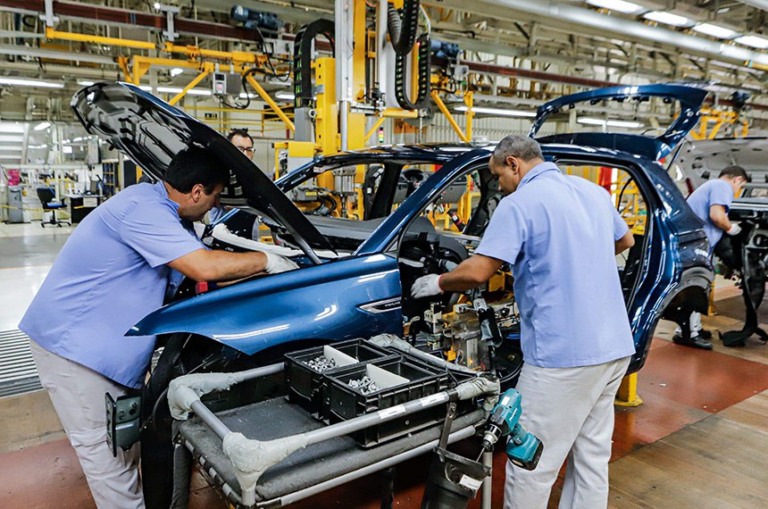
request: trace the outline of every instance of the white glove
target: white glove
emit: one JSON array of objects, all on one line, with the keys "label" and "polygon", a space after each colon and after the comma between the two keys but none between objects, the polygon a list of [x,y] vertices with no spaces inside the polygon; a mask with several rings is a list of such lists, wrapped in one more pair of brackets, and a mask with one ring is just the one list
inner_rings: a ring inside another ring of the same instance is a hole
[{"label": "white glove", "polygon": [[275,254],[264,252],[267,261],[265,271],[270,274],[275,274],[287,271],[294,270],[300,268],[297,264],[288,258]]},{"label": "white glove", "polygon": [[735,222],[733,222],[730,229],[725,232],[729,235],[734,236],[740,233],[741,232],[741,228],[739,224]]},{"label": "white glove", "polygon": [[428,274],[417,279],[411,287],[411,294],[413,298],[422,298],[437,295],[443,293],[443,290],[440,288],[439,281],[440,276],[436,274]]}]

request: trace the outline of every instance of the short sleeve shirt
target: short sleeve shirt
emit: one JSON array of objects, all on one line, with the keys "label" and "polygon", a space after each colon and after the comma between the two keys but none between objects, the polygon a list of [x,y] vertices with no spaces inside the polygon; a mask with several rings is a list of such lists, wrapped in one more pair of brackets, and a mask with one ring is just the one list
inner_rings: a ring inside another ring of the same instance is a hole
[{"label": "short sleeve shirt", "polygon": [[716,245],[722,237],[724,232],[713,223],[710,217],[710,208],[714,205],[722,205],[728,212],[733,200],[733,189],[729,183],[719,178],[718,179],[707,181],[699,187],[688,197],[687,202],[693,211],[704,223],[704,229],[710,244],[710,253],[712,253]]},{"label": "short sleeve shirt", "polygon": [[191,252],[205,247],[179,217],[177,204],[169,199],[163,182],[153,184],[143,183],[128,187],[98,207],[79,224],[63,248],[18,327],[44,348],[87,367],[118,383],[130,387],[141,386],[155,343],[155,336],[124,337],[125,333],[146,315],[162,305],[169,269],[166,264]]},{"label": "short sleeve shirt", "polygon": [[541,163],[527,172],[516,191],[500,200],[476,253],[509,262],[513,271],[515,296],[521,316],[521,344],[525,361],[539,367],[560,368],[595,365],[632,355],[635,349],[615,260],[615,242],[626,234],[628,227],[614,208],[609,194],[602,188],[582,178],[563,175],[554,163]]}]

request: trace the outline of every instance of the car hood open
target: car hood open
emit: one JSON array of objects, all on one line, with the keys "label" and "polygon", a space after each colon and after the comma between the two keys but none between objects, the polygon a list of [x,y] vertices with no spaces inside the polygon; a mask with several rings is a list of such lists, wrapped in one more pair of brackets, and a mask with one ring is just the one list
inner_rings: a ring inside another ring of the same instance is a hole
[{"label": "car hood open", "polygon": [[659,160],[667,156],[672,150],[698,122],[700,108],[708,93],[705,89],[685,85],[667,84],[608,87],[564,96],[541,105],[537,110],[537,114],[528,136],[535,137],[544,122],[552,115],[572,108],[578,103],[595,104],[602,101],[633,102],[647,102],[653,97],[660,98],[666,102],[677,101],[680,105],[680,112],[664,133],[657,137],[634,134],[603,132],[578,132],[535,138],[541,143],[561,143],[618,150],[642,156],[652,160]]},{"label": "car hood open", "polygon": [[174,154],[193,144],[213,151],[222,164],[232,171],[243,190],[243,199],[222,202],[226,205],[250,207],[284,226],[301,244],[306,243],[313,248],[333,249],[328,242],[307,219],[258,167],[225,138],[214,130],[167,103],[131,84],[119,82],[107,82],[91,85],[77,92],[72,98],[71,105],[77,117],[89,134],[97,135],[132,159],[154,180],[162,180]]}]

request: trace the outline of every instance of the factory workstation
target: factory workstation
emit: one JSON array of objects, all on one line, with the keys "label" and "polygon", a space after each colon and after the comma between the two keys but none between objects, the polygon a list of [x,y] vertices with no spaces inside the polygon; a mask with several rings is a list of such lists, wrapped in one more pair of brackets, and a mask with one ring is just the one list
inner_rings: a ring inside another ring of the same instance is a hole
[{"label": "factory workstation", "polygon": [[761,0],[236,0],[232,3],[213,0],[0,0],[0,480],[0,509],[754,509],[768,508],[768,185],[768,2]]}]

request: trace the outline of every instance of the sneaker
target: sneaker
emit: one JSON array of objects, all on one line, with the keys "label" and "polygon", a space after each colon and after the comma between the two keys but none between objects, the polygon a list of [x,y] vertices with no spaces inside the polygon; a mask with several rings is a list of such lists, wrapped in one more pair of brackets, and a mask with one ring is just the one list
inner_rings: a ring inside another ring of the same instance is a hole
[{"label": "sneaker", "polygon": [[673,342],[680,345],[707,350],[712,350],[713,348],[711,340],[700,335],[692,336],[687,342],[681,335],[675,335],[673,338]]},{"label": "sneaker", "polygon": [[699,332],[699,337],[706,340],[711,340],[712,336],[712,332],[708,330],[702,328]]}]

